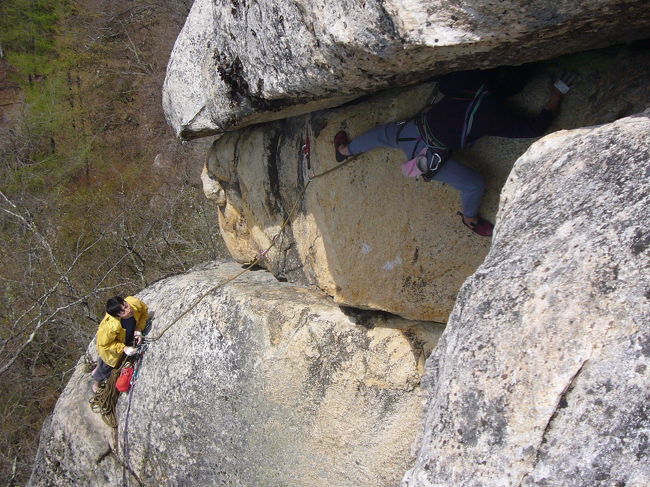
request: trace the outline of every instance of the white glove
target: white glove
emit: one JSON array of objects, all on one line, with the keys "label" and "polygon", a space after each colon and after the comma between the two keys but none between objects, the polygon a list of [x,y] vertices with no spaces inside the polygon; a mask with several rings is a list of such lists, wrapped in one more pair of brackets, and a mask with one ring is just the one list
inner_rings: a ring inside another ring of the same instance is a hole
[{"label": "white glove", "polygon": [[137,349],[133,347],[127,346],[125,346],[123,350],[124,352],[127,356],[131,356],[137,353]]},{"label": "white glove", "polygon": [[563,96],[571,89],[577,78],[577,74],[570,72],[565,72],[557,79],[553,85]]}]

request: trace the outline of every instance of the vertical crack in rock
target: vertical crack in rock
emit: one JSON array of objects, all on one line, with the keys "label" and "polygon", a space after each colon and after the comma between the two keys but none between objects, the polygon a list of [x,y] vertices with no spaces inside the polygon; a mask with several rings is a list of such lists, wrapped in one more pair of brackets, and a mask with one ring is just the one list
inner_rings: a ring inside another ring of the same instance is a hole
[{"label": "vertical crack in rock", "polygon": [[278,263],[278,268],[276,278],[281,281],[291,280],[294,281],[297,273],[304,276],[304,265],[296,256],[295,241],[292,232],[287,237],[289,241],[287,245],[283,246],[285,235],[284,231],[280,243],[281,258]]},{"label": "vertical crack in rock", "polygon": [[552,424],[559,413],[560,410],[565,408],[568,406],[567,395],[574,387],[578,377],[581,373],[589,359],[587,357],[580,365],[558,397],[556,405],[545,426],[538,446],[535,455],[535,459],[529,471],[523,475],[517,486],[521,487],[526,479],[535,469],[540,460],[542,447],[547,441],[546,437],[550,430]]},{"label": "vertical crack in rock", "polygon": [[[268,205],[274,212],[280,214],[282,221],[295,215],[290,214],[291,209],[299,202],[289,202],[285,206],[280,189],[280,167],[281,161],[278,157],[282,142],[282,134],[291,130],[283,123],[279,130],[272,134],[267,148],[268,153],[267,162],[267,172],[271,194],[267,196]],[[298,256],[291,221],[288,221],[278,238],[277,247],[279,254],[279,258],[272,266],[271,270],[279,280],[290,280],[297,274],[303,275],[304,264]],[[306,157],[300,148],[306,142],[300,139],[296,139],[300,145],[298,151],[299,167]],[[296,192],[295,198],[299,197],[300,193]],[[299,173],[299,180],[303,176]]]}]

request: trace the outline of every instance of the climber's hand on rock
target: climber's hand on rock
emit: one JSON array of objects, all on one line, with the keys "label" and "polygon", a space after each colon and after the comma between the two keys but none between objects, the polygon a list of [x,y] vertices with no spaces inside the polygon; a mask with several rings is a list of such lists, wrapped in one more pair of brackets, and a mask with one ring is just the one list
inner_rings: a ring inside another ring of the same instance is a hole
[{"label": "climber's hand on rock", "polygon": [[549,97],[546,103],[545,108],[556,114],[559,112],[559,108],[563,97],[571,88],[577,79],[577,75],[575,73],[565,72],[554,81],[549,84]]},{"label": "climber's hand on rock", "polygon": [[572,72],[565,72],[552,84],[553,88],[559,92],[562,96],[569,92],[575,83],[577,79],[577,75]]}]

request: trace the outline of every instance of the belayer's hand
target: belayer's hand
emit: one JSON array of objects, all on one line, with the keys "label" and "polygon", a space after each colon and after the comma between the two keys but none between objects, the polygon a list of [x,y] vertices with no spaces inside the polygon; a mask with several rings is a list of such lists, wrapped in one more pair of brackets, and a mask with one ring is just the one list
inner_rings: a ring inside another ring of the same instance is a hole
[{"label": "belayer's hand", "polygon": [[134,334],[135,343],[136,345],[140,345],[144,340],[144,339],[143,335],[141,331],[135,331]]},{"label": "belayer's hand", "polygon": [[125,346],[123,351],[127,356],[131,356],[137,353],[137,349],[133,347],[127,346]]}]

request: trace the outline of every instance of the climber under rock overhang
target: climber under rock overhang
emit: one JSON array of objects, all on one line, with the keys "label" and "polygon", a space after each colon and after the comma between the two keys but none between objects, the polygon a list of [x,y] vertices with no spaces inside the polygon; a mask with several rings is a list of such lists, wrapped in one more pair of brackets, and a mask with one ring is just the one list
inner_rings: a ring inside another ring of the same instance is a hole
[{"label": "climber under rock overhang", "polygon": [[421,177],[426,181],[434,180],[448,184],[461,192],[462,212],[458,212],[464,225],[480,236],[492,236],[493,224],[478,215],[485,184],[483,176],[452,158],[453,150],[465,148],[485,136],[496,136],[510,138],[529,138],[541,136],[547,129],[558,112],[563,96],[568,92],[576,76],[571,73],[562,75],[549,85],[549,97],[537,117],[527,117],[514,113],[505,106],[501,99],[515,94],[523,88],[527,79],[526,69],[522,67],[501,67],[485,71],[475,70],[451,73],[437,79],[437,89],[443,96],[437,99],[425,110],[413,118],[380,125],[350,140],[346,132],[340,130],[334,138],[335,154],[338,162],[343,162],[346,158],[381,147],[401,149],[410,159],[402,165],[402,173],[409,177]]}]

